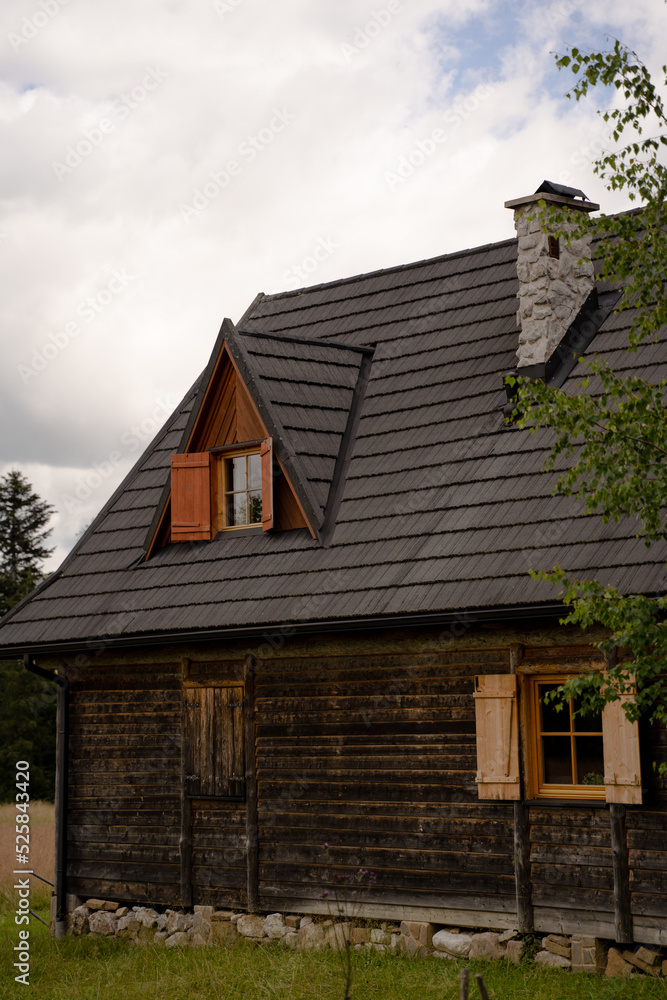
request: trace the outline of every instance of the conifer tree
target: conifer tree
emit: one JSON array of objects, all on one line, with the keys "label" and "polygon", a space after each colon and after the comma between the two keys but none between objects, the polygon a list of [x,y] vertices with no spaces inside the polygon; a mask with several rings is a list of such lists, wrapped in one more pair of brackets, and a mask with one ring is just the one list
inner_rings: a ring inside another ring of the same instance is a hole
[{"label": "conifer tree", "polygon": [[0,614],[4,614],[29,593],[42,580],[41,563],[53,551],[43,544],[51,531],[46,526],[55,509],[35,493],[26,478],[18,470],[12,470],[0,480]]}]

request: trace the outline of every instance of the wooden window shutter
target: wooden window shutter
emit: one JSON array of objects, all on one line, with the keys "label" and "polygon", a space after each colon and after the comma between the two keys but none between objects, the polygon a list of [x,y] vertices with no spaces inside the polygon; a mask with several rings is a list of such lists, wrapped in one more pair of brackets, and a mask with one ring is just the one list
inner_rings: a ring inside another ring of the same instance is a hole
[{"label": "wooden window shutter", "polygon": [[642,803],[641,770],[638,723],[630,721],[625,713],[623,705],[632,699],[632,693],[621,695],[619,700],[607,703],[603,709],[602,716],[605,797],[607,802],[637,805]]},{"label": "wooden window shutter", "polygon": [[245,784],[243,697],[243,687],[215,687],[187,688],[185,694],[186,734],[186,787],[188,794],[195,796],[243,797]]},{"label": "wooden window shutter", "polygon": [[520,779],[517,698],[516,676],[512,674],[476,675],[474,692],[475,704],[477,756],[477,777],[478,795],[480,799],[495,799],[518,800],[521,796]]},{"label": "wooden window shutter", "polygon": [[274,523],[273,480],[273,453],[272,438],[263,439],[260,449],[262,482],[262,527],[265,532],[273,529]]},{"label": "wooden window shutter", "polygon": [[211,502],[210,469],[211,456],[209,452],[182,454],[171,455],[171,541],[205,540],[211,538]]}]

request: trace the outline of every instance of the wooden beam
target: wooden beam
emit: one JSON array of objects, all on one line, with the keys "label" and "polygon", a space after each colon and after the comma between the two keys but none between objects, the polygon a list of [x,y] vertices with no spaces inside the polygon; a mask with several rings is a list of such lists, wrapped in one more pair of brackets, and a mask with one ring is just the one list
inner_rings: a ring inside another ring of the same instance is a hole
[{"label": "wooden beam", "polygon": [[[182,684],[181,687],[181,827],[179,845],[180,866],[181,906],[188,909],[193,905],[192,892],[192,843],[191,802],[187,787],[187,766],[188,758],[186,741],[187,736],[185,698]],[[181,660],[181,681],[185,682],[189,669],[189,661],[186,657]]]},{"label": "wooden beam", "polygon": [[634,934],[631,907],[631,897],[629,879],[628,853],[625,820],[626,805],[618,803],[610,803],[609,807],[613,873],[613,887],[614,909],[616,941],[620,943],[633,943]]},{"label": "wooden beam", "polygon": [[[530,861],[530,833],[528,809],[523,800],[523,776],[525,772],[525,752],[520,739],[520,772],[522,776],[522,799],[514,802],[514,858],[518,931],[531,934],[534,930],[534,913],[533,909]],[[509,655],[510,673],[515,674],[523,658],[523,646],[519,643],[510,644]]]},{"label": "wooden beam", "polygon": [[245,750],[246,823],[247,889],[247,908],[250,913],[259,912],[259,846],[258,823],[257,787],[255,752],[254,693],[254,683],[257,660],[251,654],[246,657],[244,684]]}]

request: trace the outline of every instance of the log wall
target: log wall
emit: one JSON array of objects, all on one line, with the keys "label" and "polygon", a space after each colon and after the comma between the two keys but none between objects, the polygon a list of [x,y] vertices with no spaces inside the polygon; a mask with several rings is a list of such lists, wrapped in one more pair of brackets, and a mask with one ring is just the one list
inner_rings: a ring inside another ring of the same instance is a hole
[{"label": "log wall", "polygon": [[[538,646],[527,657],[551,655],[556,663],[571,662],[573,653],[560,634],[470,631],[455,641],[441,634],[386,633],[361,637],[292,640],[257,663],[253,691],[259,838],[259,906],[264,911],[326,912],[325,890],[335,895],[343,877],[362,868],[374,871],[377,884],[359,899],[368,915],[422,919],[465,926],[507,927],[516,925],[513,803],[481,801],[477,796],[473,675],[508,671],[510,644],[520,638]],[[184,856],[181,808],[182,770],[182,695],[184,683],[242,679],[245,649],[231,647],[143,653],[134,657],[103,654],[83,666],[70,666],[71,704],[68,891],[76,895],[175,905],[189,901],[242,908],[247,904],[246,808],[243,801],[188,798],[190,847]],[[532,802],[526,805],[530,883],[536,930],[615,936],[614,876],[609,809],[602,804]],[[625,810],[624,833],[635,940],[666,944],[667,860],[664,839],[667,798],[649,763],[665,752],[664,731],[642,733],[644,805]]]}]

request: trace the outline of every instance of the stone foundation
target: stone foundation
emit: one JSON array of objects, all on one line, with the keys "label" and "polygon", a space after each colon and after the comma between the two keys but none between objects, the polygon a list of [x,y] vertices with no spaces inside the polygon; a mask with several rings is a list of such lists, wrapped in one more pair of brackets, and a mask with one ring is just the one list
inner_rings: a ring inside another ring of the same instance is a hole
[{"label": "stone foundation", "polygon": [[[535,947],[535,937],[530,935],[526,941],[516,930],[477,932],[416,921],[402,921],[400,925],[389,921],[341,921],[289,914],[274,913],[267,915],[239,913],[228,910],[216,910],[211,906],[195,906],[193,912],[186,913],[170,909],[161,911],[145,906],[128,907],[112,901],[91,899],[82,904],[71,896],[68,929],[74,935],[94,935],[125,938],[137,944],[162,944],[166,947],[209,947],[221,944],[231,944],[242,939],[257,943],[277,942],[289,948],[341,950],[349,944],[353,949],[400,952],[412,957],[433,957],[446,960],[467,959],[507,960],[516,964],[527,959],[524,953],[527,943]],[[612,976],[648,975],[667,976],[667,955],[658,948],[643,946],[619,946],[594,937],[551,934],[536,940],[541,945],[534,957],[535,963],[569,969],[573,972]]]}]

